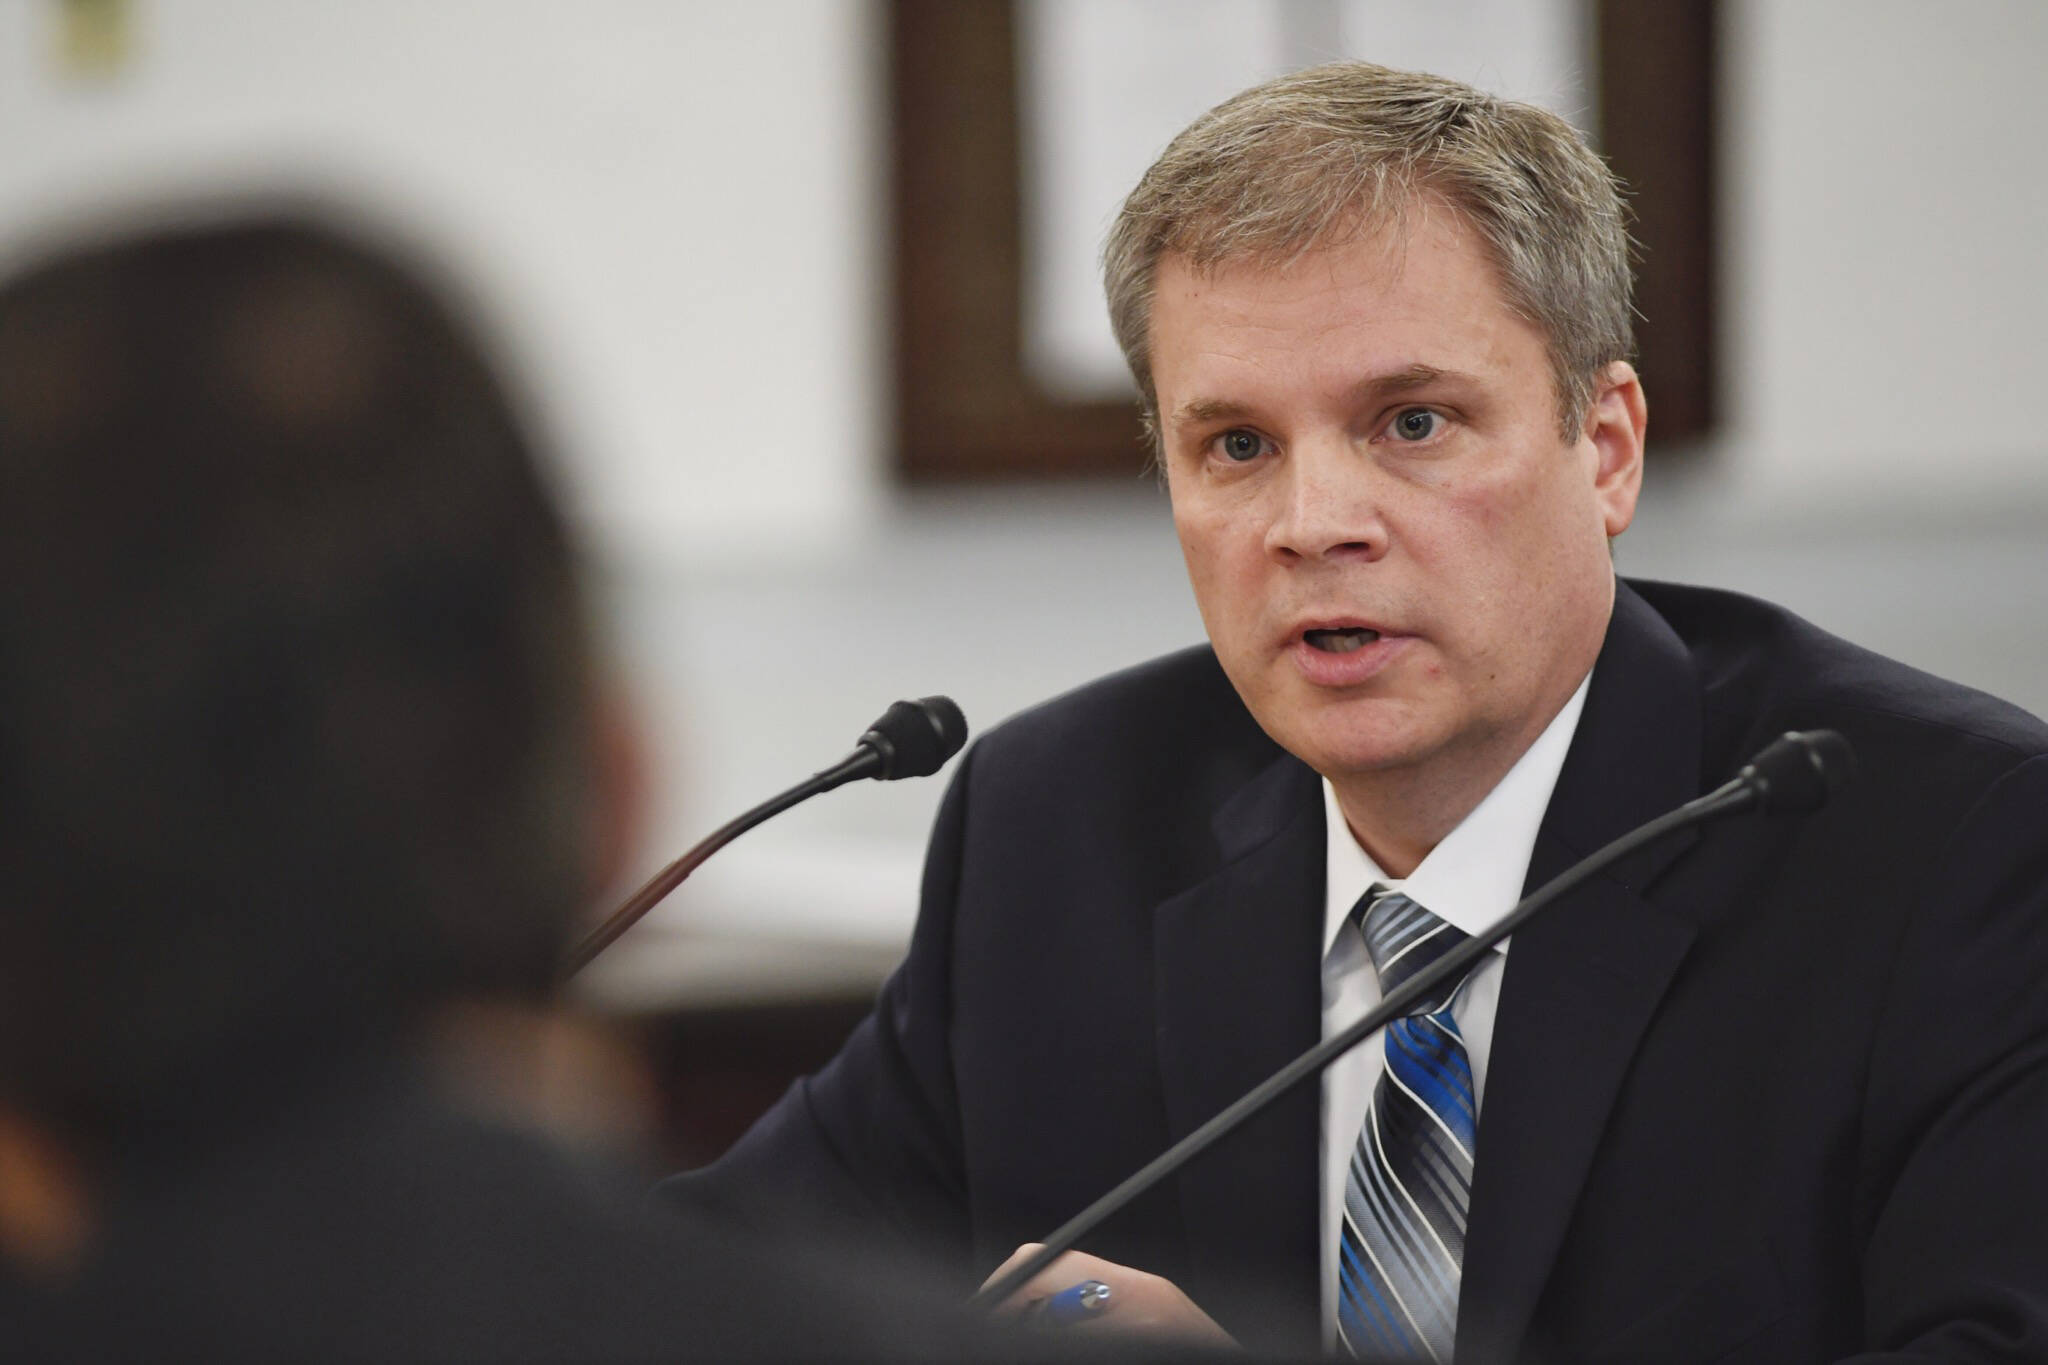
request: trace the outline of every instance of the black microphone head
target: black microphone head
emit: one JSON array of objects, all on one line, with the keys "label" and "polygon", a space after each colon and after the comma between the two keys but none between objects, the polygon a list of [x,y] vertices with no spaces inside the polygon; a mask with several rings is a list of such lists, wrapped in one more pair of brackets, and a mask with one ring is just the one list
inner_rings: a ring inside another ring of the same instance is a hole
[{"label": "black microphone head", "polygon": [[1854,751],[1844,737],[1831,729],[1785,733],[1757,754],[1736,778],[1757,794],[1757,808],[1764,813],[1804,813],[1818,809],[1842,785],[1855,775]]},{"label": "black microphone head", "polygon": [[882,781],[931,775],[964,746],[969,728],[959,707],[948,697],[933,696],[895,702],[860,738],[859,745],[876,753],[881,759],[881,769],[873,775]]}]

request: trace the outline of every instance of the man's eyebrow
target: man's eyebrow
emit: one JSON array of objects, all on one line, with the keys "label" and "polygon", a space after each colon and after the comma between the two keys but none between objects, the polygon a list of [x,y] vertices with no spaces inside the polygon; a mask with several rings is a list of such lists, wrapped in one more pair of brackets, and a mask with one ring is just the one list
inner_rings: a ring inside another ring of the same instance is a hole
[{"label": "man's eyebrow", "polygon": [[1173,425],[1202,424],[1222,420],[1237,420],[1247,418],[1252,410],[1247,406],[1236,401],[1218,399],[1195,399],[1183,404],[1174,410],[1169,419]]},{"label": "man's eyebrow", "polygon": [[1390,397],[1443,382],[1473,382],[1477,377],[1460,371],[1449,370],[1419,362],[1395,371],[1366,377],[1352,387],[1353,398]]},{"label": "man's eyebrow", "polygon": [[[1391,397],[1440,383],[1476,382],[1476,375],[1418,362],[1393,371],[1368,376],[1353,385],[1351,395],[1354,401]],[[1251,406],[1234,400],[1208,398],[1191,400],[1174,409],[1167,420],[1175,426],[1251,419],[1255,414]]]}]

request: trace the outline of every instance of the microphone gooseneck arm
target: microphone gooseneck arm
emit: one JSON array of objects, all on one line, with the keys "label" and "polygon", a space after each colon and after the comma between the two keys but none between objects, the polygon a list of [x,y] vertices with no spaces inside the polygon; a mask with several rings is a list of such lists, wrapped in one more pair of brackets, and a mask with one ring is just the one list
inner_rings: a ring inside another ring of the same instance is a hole
[{"label": "microphone gooseneck arm", "polygon": [[[1585,858],[1523,900],[1500,922],[1450,951],[1387,995],[1377,1008],[1294,1059],[1047,1236],[1038,1252],[977,1292],[969,1304],[991,1308],[999,1304],[1127,1204],[1332,1063],[1447,980],[1459,978],[1471,964],[1528,919],[1618,861],[1678,830],[1750,809],[1813,810],[1850,772],[1848,744],[1831,731],[1790,733],[1776,741],[1726,784],[1633,830]],[[1802,785],[1791,801],[1777,798],[1771,779],[1792,768],[1816,774],[1812,790]]]},{"label": "microphone gooseneck arm", "polygon": [[717,829],[657,873],[580,942],[565,962],[562,977],[572,977],[645,915],[705,861],[742,834],[803,801],[868,774],[859,770],[876,762],[871,750],[862,749],[833,767],[820,772],[751,809]]},{"label": "microphone gooseneck arm", "polygon": [[854,781],[869,778],[889,780],[933,774],[965,743],[967,727],[958,707],[947,697],[935,696],[896,703],[863,734],[850,755],[722,825],[655,875],[582,940],[564,961],[561,978],[572,977],[635,924],[705,861],[742,834],[806,800]]}]

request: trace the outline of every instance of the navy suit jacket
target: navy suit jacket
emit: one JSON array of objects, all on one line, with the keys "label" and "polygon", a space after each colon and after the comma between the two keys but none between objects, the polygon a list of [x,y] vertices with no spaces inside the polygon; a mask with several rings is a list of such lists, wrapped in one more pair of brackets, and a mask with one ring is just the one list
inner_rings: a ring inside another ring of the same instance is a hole
[{"label": "navy suit jacket", "polygon": [[[1478,1143],[1458,1330],[1458,1361],[1822,1360],[1860,1354],[2048,1361],[2048,729],[2015,708],[1852,647],[1765,603],[1707,589],[1625,584],[1528,872],[1531,889],[1632,827],[1712,788],[1782,730],[1833,727],[1856,746],[1861,775],[1816,816],[1746,818],[1645,850],[1516,933],[1503,984]],[[885,1227],[947,1255],[965,1291],[1020,1243],[1040,1237],[1318,1038],[1325,831],[1317,776],[1259,731],[1206,648],[1119,673],[1014,719],[985,736],[960,764],[937,821],[910,955],[836,1061],[792,1089],[723,1162],[665,1187],[691,1204]],[[1083,1249],[1169,1276],[1248,1345],[1278,1353],[1318,1346],[1318,1089],[1308,1085],[1205,1155],[1088,1240]]]}]

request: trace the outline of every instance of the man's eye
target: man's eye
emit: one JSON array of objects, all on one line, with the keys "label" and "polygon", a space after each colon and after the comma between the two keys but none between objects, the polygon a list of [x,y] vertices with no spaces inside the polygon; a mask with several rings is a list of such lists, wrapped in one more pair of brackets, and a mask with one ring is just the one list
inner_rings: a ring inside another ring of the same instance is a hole
[{"label": "man's eye", "polygon": [[1414,442],[1426,440],[1440,433],[1444,420],[1441,415],[1428,408],[1409,408],[1397,414],[1392,424],[1393,434],[1400,440]]},{"label": "man's eye", "polygon": [[1266,451],[1266,441],[1256,433],[1248,430],[1236,429],[1223,433],[1218,439],[1218,448],[1224,457],[1234,462],[1249,462]]}]

